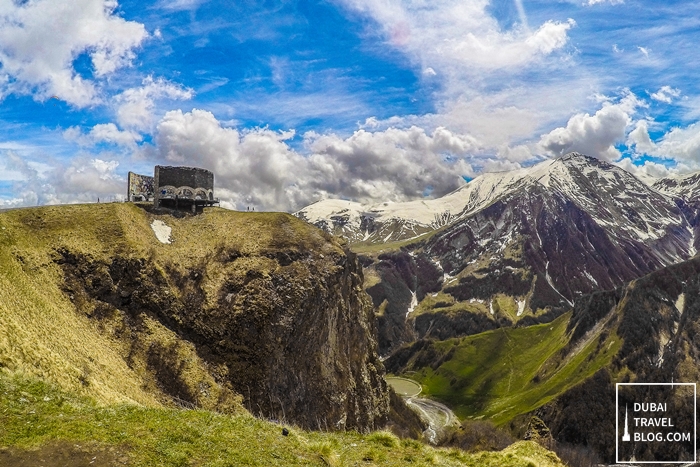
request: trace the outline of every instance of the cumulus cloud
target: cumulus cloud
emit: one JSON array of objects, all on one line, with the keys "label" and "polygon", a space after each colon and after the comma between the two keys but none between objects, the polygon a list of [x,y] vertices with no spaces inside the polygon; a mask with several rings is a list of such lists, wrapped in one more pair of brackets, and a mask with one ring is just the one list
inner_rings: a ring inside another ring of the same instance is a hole
[{"label": "cumulus cloud", "polygon": [[502,145],[498,150],[497,154],[500,159],[507,161],[511,163],[516,163],[520,164],[532,160],[534,155],[529,147],[525,145],[520,145],[513,147],[506,145]]},{"label": "cumulus cloud", "polygon": [[674,128],[664,135],[651,152],[655,155],[666,157],[671,157],[679,161],[686,162],[692,162],[696,167],[700,161],[700,123],[697,122],[684,128]]},{"label": "cumulus cloud", "polygon": [[216,174],[217,194],[231,207],[244,208],[251,205],[266,209],[295,210],[324,197],[339,197],[365,201],[404,200],[420,198],[428,187],[436,197],[445,194],[464,183],[461,175],[474,176],[473,169],[463,156],[476,148],[473,138],[455,134],[443,128],[437,128],[431,135],[417,127],[370,132],[359,130],[346,139],[333,134],[320,135],[315,133],[304,134],[304,144],[308,154],[303,155],[289,147],[288,140],[294,136],[293,132],[278,132],[263,128],[244,131],[224,127],[210,112],[195,109],[186,113],[179,110],[168,112],[158,124],[155,139],[160,156],[170,162],[208,168]]},{"label": "cumulus cloud", "polygon": [[621,153],[614,145],[625,141],[627,128],[632,124],[632,115],[637,108],[647,105],[630,92],[617,103],[604,102],[602,108],[593,115],[586,113],[579,113],[571,117],[565,127],[559,127],[541,137],[539,144],[543,149],[551,154],[558,156],[571,152],[578,152],[610,161],[620,159]]},{"label": "cumulus cloud", "polygon": [[648,131],[649,121],[645,120],[639,120],[636,124],[634,129],[628,134],[627,143],[628,147],[635,149],[637,153],[648,153],[653,152],[656,146],[654,142],[652,141]]},{"label": "cumulus cloud", "polygon": [[669,104],[672,103],[673,99],[679,97],[681,93],[679,89],[673,88],[669,86],[663,86],[656,92],[650,94],[650,97],[655,100]]},{"label": "cumulus cloud", "polygon": [[696,122],[686,127],[674,127],[657,140],[653,141],[649,133],[649,126],[652,122],[645,120],[640,120],[629,134],[627,140],[627,145],[634,150],[637,155],[644,154],[668,160],[672,159],[676,162],[678,167],[700,167],[700,123]]},{"label": "cumulus cloud", "polygon": [[99,101],[99,93],[93,81],[78,74],[73,67],[74,60],[81,54],[88,54],[92,62],[94,77],[103,77],[122,67],[129,65],[134,57],[134,51],[148,35],[142,24],[124,19],[114,14],[117,4],[116,0],[36,0],[27,2],[15,2],[5,1],[0,4],[0,75],[5,76],[0,82],[3,96],[11,93],[34,94],[36,99],[43,100],[54,95],[79,108],[91,105]]},{"label": "cumulus cloud", "polygon": [[195,93],[191,90],[161,78],[155,79],[150,75],[143,80],[142,86],[128,89],[115,97],[117,108],[117,120],[122,128],[129,128],[144,131],[149,130],[155,122],[155,118],[153,114],[157,100],[163,99],[178,100],[190,100]]},{"label": "cumulus cloud", "polygon": [[97,201],[98,197],[103,200],[114,199],[115,195],[123,192],[125,180],[116,173],[120,162],[113,159],[103,159],[90,155],[80,155],[69,161],[52,160],[39,163],[34,162],[11,151],[0,155],[0,167],[16,172],[19,176],[13,183],[15,196],[10,200],[0,200],[0,206],[22,206],[60,204]]},{"label": "cumulus cloud", "polygon": [[137,144],[144,139],[141,135],[133,131],[125,130],[121,130],[114,123],[96,124],[86,135],[77,127],[71,127],[63,132],[64,139],[75,142],[82,146],[93,146],[100,143],[108,143],[126,147],[135,148]]},{"label": "cumulus cloud", "polygon": [[626,157],[614,163],[648,184],[651,184],[659,178],[666,177],[678,172],[670,170],[665,165],[651,161],[645,161],[645,163],[641,165],[635,164],[631,159]]}]

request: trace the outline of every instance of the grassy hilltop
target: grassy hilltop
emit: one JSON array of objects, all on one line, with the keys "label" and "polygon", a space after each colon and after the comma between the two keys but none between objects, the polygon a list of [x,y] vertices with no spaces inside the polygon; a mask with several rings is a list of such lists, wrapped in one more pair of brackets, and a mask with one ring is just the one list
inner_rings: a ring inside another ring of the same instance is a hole
[{"label": "grassy hilltop", "polygon": [[[340,277],[345,256],[341,245],[320,231],[288,215],[277,213],[242,213],[210,208],[201,216],[177,218],[152,214],[132,204],[102,204],[33,208],[0,213],[0,464],[32,465],[42,459],[77,465],[203,465],[346,465],[562,466],[557,457],[532,442],[520,442],[501,452],[469,454],[454,450],[433,449],[415,441],[400,440],[386,432],[362,434],[352,431],[327,433],[307,431],[291,426],[289,436],[281,436],[281,425],[254,418],[244,406],[242,395],[222,382],[220,365],[213,368],[200,342],[183,337],[186,322],[177,322],[179,315],[160,316],[157,311],[132,316],[126,304],[121,308],[112,304],[140,300],[147,304],[165,304],[159,297],[145,296],[170,290],[170,303],[194,304],[203,309],[252,297],[243,287],[233,299],[213,293],[231,280],[253,270],[261,281],[273,282],[281,274],[301,270],[294,254],[312,252],[315,278]],[[103,282],[124,272],[139,271],[134,281],[161,283],[162,288],[127,289]],[[158,218],[172,228],[172,244],[160,243],[149,225]],[[198,410],[177,409],[174,388],[192,396]],[[261,304],[253,301],[249,305],[265,311]],[[199,293],[190,284],[201,284]]]},{"label": "grassy hilltop", "polygon": [[[144,368],[129,368],[124,359],[124,342],[97,326],[91,317],[76,312],[76,304],[64,290],[64,273],[58,263],[60,250],[88,256],[94,261],[108,262],[118,255],[162,260],[155,267],[161,269],[164,264],[186,271],[209,259],[224,245],[235,245],[239,253],[256,252],[270,244],[293,243],[300,248],[317,249],[327,254],[339,249],[320,234],[290,216],[279,213],[239,213],[216,209],[207,210],[205,215],[178,219],[171,216],[155,216],[132,204],[110,204],[55,206],[0,212],[0,329],[0,367],[53,382],[67,390],[91,397],[102,403],[133,402],[148,406],[161,405],[152,388],[144,388]],[[152,339],[167,343],[178,339],[171,330],[146,316],[144,325]],[[184,344],[177,348],[187,366],[184,373],[194,377],[204,377],[197,370],[200,359],[192,347]],[[164,219],[172,229],[172,244],[164,244],[157,240],[150,226],[153,219]],[[266,267],[265,258],[251,258],[244,267]]]}]

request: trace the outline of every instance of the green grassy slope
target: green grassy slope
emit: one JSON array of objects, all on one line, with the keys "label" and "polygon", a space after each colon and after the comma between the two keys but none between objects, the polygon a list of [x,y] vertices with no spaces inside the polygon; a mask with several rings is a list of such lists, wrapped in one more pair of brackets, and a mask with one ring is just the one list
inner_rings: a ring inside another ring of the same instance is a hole
[{"label": "green grassy slope", "polygon": [[609,363],[620,347],[621,341],[614,333],[602,336],[602,340],[593,338],[586,344],[566,355],[562,352],[569,339],[566,330],[570,314],[566,314],[551,323],[521,328],[503,328],[471,336],[432,343],[434,358],[417,365],[421,358],[421,353],[415,355],[409,367],[419,371],[405,373],[422,383],[425,393],[446,403],[462,418],[489,419],[498,424],[506,423],[518,415],[528,413],[587,378]]},{"label": "green grassy slope", "polygon": [[352,465],[375,466],[428,466],[559,467],[563,465],[555,455],[533,442],[519,442],[500,452],[469,454],[453,449],[435,449],[413,440],[400,440],[385,431],[364,435],[353,432],[307,432],[291,427],[289,436],[282,436],[282,426],[254,418],[246,413],[230,416],[199,410],[192,411],[146,408],[133,405],[97,406],[93,400],[70,395],[40,381],[9,376],[6,372],[0,372],[0,452],[5,448],[28,450],[60,444],[72,446],[78,443],[85,449],[102,452],[118,451],[121,462],[131,466],[339,466]]}]

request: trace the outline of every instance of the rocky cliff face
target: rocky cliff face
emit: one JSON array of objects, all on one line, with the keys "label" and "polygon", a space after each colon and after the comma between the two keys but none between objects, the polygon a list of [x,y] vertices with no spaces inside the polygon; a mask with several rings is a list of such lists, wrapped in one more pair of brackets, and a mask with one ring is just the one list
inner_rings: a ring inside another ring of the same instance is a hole
[{"label": "rocky cliff face", "polygon": [[[700,378],[700,341],[698,337],[700,318],[700,257],[655,271],[615,290],[596,293],[577,300],[570,326],[572,337],[568,347],[573,347],[596,327],[600,327],[602,333],[617,333],[624,342],[611,365],[601,370],[592,378],[569,390],[536,411],[552,430],[554,437],[561,442],[591,446],[607,461],[615,459],[615,430],[613,414],[615,410],[615,383],[697,382]],[[692,410],[688,410],[686,419],[677,416],[675,423],[693,426]],[[683,445],[673,446],[679,452],[670,452],[666,458],[681,458]],[[692,402],[681,401],[683,407],[692,407]]]},{"label": "rocky cliff face", "polygon": [[[130,369],[142,377],[142,385],[162,401],[226,411],[242,397],[244,406],[253,414],[289,422],[308,428],[370,430],[384,425],[389,411],[389,396],[377,350],[375,320],[370,299],[362,289],[363,273],[356,257],[331,237],[290,215],[271,213],[250,215],[214,210],[200,216],[177,219],[167,216],[158,217],[172,228],[172,244],[159,243],[148,225],[155,218],[135,207],[118,205],[100,230],[101,240],[65,241],[65,230],[50,234],[51,221],[43,221],[45,244],[50,245],[52,262],[64,276],[57,284],[80,315],[88,318],[107,341],[113,342]],[[70,231],[74,239],[83,236],[82,231]],[[86,375],[84,384],[100,384]]]}]

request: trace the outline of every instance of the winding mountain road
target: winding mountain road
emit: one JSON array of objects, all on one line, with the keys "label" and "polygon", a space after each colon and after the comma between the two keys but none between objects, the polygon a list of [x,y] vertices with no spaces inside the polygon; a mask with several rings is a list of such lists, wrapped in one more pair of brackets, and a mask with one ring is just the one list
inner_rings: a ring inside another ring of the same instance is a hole
[{"label": "winding mountain road", "polygon": [[407,378],[390,376],[385,379],[394,389],[397,393],[403,397],[408,406],[418,414],[428,424],[428,428],[423,433],[425,438],[432,444],[438,444],[441,439],[446,433],[446,429],[451,426],[459,426],[459,421],[450,408],[443,404],[430,399],[419,397],[422,391],[422,387],[418,382]]},{"label": "winding mountain road", "polygon": [[445,435],[446,429],[451,426],[459,426],[459,420],[451,410],[443,404],[430,399],[415,397],[409,397],[404,400],[412,409],[420,414],[421,418],[428,422],[429,426],[424,432],[424,435],[431,444],[438,444],[441,437]]}]

